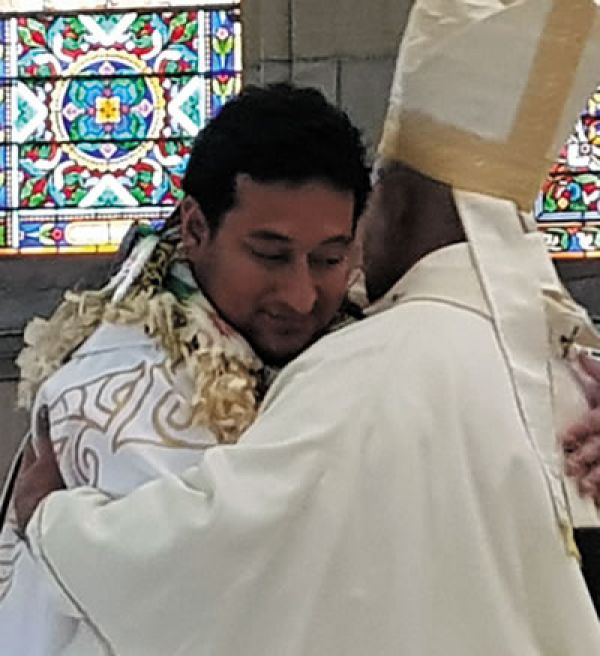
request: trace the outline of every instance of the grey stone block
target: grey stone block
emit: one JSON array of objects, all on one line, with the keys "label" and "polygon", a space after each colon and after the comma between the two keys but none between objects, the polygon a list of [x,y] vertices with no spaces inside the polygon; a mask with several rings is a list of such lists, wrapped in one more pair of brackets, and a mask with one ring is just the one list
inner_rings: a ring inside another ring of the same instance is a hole
[{"label": "grey stone block", "polygon": [[22,437],[25,433],[27,429],[29,421],[28,413],[22,410],[16,410],[16,383],[12,382],[0,382],[0,408],[2,408],[0,418],[2,429],[0,433],[0,487],[3,482],[10,463],[14,453]]},{"label": "grey stone block", "polygon": [[8,330],[6,331],[0,331],[0,381],[16,381],[18,378],[18,370],[15,364],[15,358],[21,350],[23,345],[23,338],[22,331],[18,330]]},{"label": "grey stone block", "polygon": [[291,16],[292,24],[292,58],[319,58],[344,56],[363,57],[383,56],[395,54],[406,23],[412,0],[293,0]]},{"label": "grey stone block", "polygon": [[0,257],[0,330],[20,330],[31,317],[37,315],[45,316],[50,313],[62,296],[65,289],[73,287],[78,284],[83,287],[96,287],[106,279],[111,260],[111,256],[80,256],[44,257],[26,256],[28,257]]},{"label": "grey stone block", "polygon": [[245,66],[253,67],[266,60],[290,60],[290,53],[289,0],[245,0],[242,4],[242,19],[244,50],[243,54]]},{"label": "grey stone block", "polygon": [[327,97],[329,101],[335,104],[339,101],[338,97],[338,81],[339,63],[337,59],[326,59],[328,60],[310,61],[294,61],[292,67],[292,79],[294,83],[300,86],[310,86],[318,88]]},{"label": "grey stone block", "polygon": [[262,86],[269,84],[280,82],[288,82],[291,78],[291,64],[287,62],[273,61],[267,61],[250,68],[246,68],[244,72],[244,84],[253,84]]},{"label": "grey stone block", "polygon": [[586,308],[588,312],[594,319],[597,324],[600,324],[600,286],[599,282],[600,274],[600,261],[591,258],[590,260],[556,261],[556,265],[559,275],[571,294],[577,302]]},{"label": "grey stone block", "polygon": [[359,128],[362,130],[370,152],[374,152],[378,144],[388,103],[389,94],[395,66],[396,56],[391,57],[363,60],[342,60],[341,65],[340,88],[340,104]]}]

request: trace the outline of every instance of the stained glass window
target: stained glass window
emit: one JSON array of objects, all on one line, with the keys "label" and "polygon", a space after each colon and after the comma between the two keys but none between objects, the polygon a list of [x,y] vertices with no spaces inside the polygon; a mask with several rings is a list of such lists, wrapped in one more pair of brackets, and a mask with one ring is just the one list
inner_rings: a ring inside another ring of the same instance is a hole
[{"label": "stained glass window", "polygon": [[241,86],[241,34],[238,2],[197,2],[195,7],[126,11],[110,11],[64,14],[51,13],[0,15],[0,254],[107,252],[114,250],[133,219],[160,224],[182,196],[181,181],[194,135]]},{"label": "stained glass window", "polygon": [[581,117],[544,184],[542,192],[536,204],[536,216],[545,235],[549,251],[556,259],[600,257],[600,86],[588,102],[588,106]]}]

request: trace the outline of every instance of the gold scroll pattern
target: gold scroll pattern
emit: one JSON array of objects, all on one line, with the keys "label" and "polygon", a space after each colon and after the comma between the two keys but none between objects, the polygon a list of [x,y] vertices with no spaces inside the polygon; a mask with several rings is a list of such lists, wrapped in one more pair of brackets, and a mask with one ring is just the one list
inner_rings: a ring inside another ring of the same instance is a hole
[{"label": "gold scroll pattern", "polygon": [[[189,464],[195,459],[194,453],[216,444],[216,440],[206,429],[193,425],[189,401],[193,390],[192,383],[182,370],[175,370],[164,360],[159,362],[142,360],[134,365],[126,366],[70,386],[63,385],[59,394],[49,400],[52,440],[62,472],[68,487],[91,485],[111,494],[119,494],[122,490],[111,489],[111,484],[105,485],[103,473],[109,470],[129,472],[136,468],[150,450],[191,450]],[[0,538],[0,611],[2,601],[8,594],[15,579],[16,566],[22,551],[14,533],[14,518],[10,516]],[[72,377],[67,373],[64,378],[59,378],[58,385]],[[144,476],[149,480],[152,476],[152,466]]]},{"label": "gold scroll pattern", "polygon": [[139,445],[163,449],[202,449],[207,447],[206,433],[199,434],[199,427],[192,426],[192,414],[188,400],[191,396],[191,382],[183,380],[183,374],[173,372],[167,361],[156,363],[143,361],[131,367],[111,372],[66,389],[49,405],[53,440],[67,440],[60,468],[68,469],[73,478],[72,485],[101,486],[101,469],[112,456],[116,457],[126,446]]}]

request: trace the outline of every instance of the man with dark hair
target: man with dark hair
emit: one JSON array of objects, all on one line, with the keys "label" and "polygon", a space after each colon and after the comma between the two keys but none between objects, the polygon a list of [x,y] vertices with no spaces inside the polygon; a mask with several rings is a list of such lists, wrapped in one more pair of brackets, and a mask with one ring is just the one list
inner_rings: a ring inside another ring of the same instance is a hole
[{"label": "man with dark hair", "polygon": [[[223,108],[219,116],[204,129],[196,140],[183,183],[186,194],[196,202],[183,203],[181,213],[185,234],[183,240],[197,282],[219,311],[252,345],[255,351],[269,364],[284,364],[325,331],[339,308],[349,271],[347,266],[358,219],[365,207],[369,188],[363,148],[358,132],[342,112],[328,104],[320,93],[313,89],[295,89],[282,83],[267,89],[249,88]],[[336,231],[326,225],[342,201],[350,205],[351,222],[344,231]],[[285,308],[276,301],[262,298],[265,288],[272,288],[279,277]],[[286,219],[298,224],[296,246],[290,235],[282,234],[276,224]],[[232,219],[240,205],[251,214],[251,221]],[[232,214],[226,230],[220,230],[222,219]],[[307,216],[285,217],[289,209]],[[294,246],[304,251],[299,259],[294,251]],[[258,281],[257,271],[267,279]],[[304,245],[299,233],[308,240]]]},{"label": "man with dark hair", "polygon": [[[20,389],[23,404],[48,407],[50,427],[62,477],[67,487],[92,486],[115,499],[161,474],[178,474],[199,461],[204,450],[218,443],[234,443],[255,417],[257,406],[274,372],[314,341],[349,307],[345,302],[357,222],[364,209],[369,188],[364,148],[358,133],[345,114],[328,103],[318,91],[281,84],[262,89],[249,87],[227,105],[197,136],[183,182],[185,198],[159,234],[145,234],[112,280],[101,291],[70,292],[49,321],[34,320],[25,331],[26,348],[19,358],[22,374]],[[63,652],[85,627],[72,614],[62,613],[43,587],[24,543],[16,540],[14,515],[0,536],[0,653],[48,656]]]},{"label": "man with dark hair", "polygon": [[372,656],[570,656],[600,653],[600,628],[581,575],[573,535],[574,509],[564,488],[556,433],[564,419],[560,401],[572,408],[584,400],[566,360],[576,340],[589,347],[599,340],[583,311],[567,297],[526,214],[543,176],[595,80],[600,38],[600,9],[590,0],[416,0],[404,39],[381,151],[384,162],[365,224],[365,269],[373,317],[322,339],[283,370],[267,394],[260,415],[235,447],[217,446],[181,475],[153,481],[116,501],[90,488],[52,493],[31,513],[36,474],[50,476],[36,489],[54,490],[45,454],[23,472],[18,519],[33,552],[62,601],[80,614],[89,634],[78,645],[80,655],[96,640],[107,654],[157,656]]}]

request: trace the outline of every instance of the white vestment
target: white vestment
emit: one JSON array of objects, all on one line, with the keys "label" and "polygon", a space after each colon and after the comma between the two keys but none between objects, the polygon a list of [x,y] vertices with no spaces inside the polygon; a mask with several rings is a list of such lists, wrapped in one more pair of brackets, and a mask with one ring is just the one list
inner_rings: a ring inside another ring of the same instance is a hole
[{"label": "white vestment", "polygon": [[[32,549],[65,602],[77,609],[108,655],[131,656],[576,656],[600,654],[600,628],[575,558],[567,552],[539,454],[531,443],[516,401],[513,382],[477,281],[466,244],[437,251],[419,262],[387,295],[397,305],[320,341],[284,370],[268,394],[263,412],[236,447],[216,446],[183,474],[148,483],[119,501],[89,488],[51,494],[39,507],[27,528]],[[69,654],[91,654],[84,640]]]},{"label": "white vestment", "polygon": [[[112,498],[123,496],[151,479],[170,473],[180,473],[200,459],[204,449],[217,443],[210,430],[192,425],[189,401],[193,394],[193,382],[182,367],[173,370],[167,362],[165,353],[154,340],[144,334],[142,327],[104,324],[90,337],[67,363],[45,382],[36,399],[36,405],[46,404],[49,408],[52,437],[66,487],[93,486]],[[12,519],[0,534],[0,656],[53,656],[62,652],[78,632],[87,630],[79,621],[79,613],[61,607],[60,598],[55,598],[23,542],[17,540]],[[89,656],[96,653],[89,645],[79,656]]]}]

